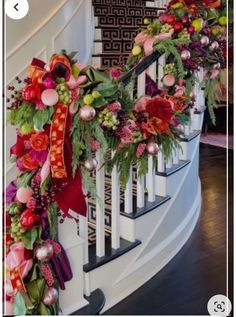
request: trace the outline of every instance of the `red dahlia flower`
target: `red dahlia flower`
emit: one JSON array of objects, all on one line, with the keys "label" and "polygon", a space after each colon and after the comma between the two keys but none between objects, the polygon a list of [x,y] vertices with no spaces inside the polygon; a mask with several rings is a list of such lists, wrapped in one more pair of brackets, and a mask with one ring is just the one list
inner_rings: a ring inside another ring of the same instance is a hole
[{"label": "red dahlia flower", "polygon": [[165,122],[168,122],[171,118],[173,114],[173,111],[170,102],[161,97],[157,97],[147,102],[146,109],[147,114],[148,112],[149,118],[155,117],[161,119]]}]

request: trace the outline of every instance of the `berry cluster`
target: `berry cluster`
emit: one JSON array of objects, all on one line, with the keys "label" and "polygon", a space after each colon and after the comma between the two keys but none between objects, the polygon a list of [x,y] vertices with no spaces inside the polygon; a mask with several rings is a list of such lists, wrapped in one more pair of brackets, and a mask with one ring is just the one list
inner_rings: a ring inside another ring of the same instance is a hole
[{"label": "berry cluster", "polygon": [[164,71],[165,75],[168,74],[177,74],[177,70],[175,64],[173,63],[169,63],[164,66]]},{"label": "berry cluster", "polygon": [[116,116],[113,112],[106,108],[98,114],[98,120],[99,124],[103,125],[104,126],[113,130],[116,130],[119,124],[119,121]]},{"label": "berry cluster", "polygon": [[19,221],[19,217],[17,216],[15,216],[11,218],[11,222],[10,231],[11,237],[15,240],[13,241],[17,241],[21,240],[22,234],[26,231],[22,226]]},{"label": "berry cluster", "polygon": [[65,79],[63,78],[61,78],[57,80],[59,82],[56,87],[56,91],[58,92],[60,102],[67,105],[71,103],[72,101],[72,93],[68,88],[65,82]]},{"label": "berry cluster", "polygon": [[167,33],[171,30],[172,26],[170,24],[166,23],[163,25],[162,26],[160,32],[163,33]]}]

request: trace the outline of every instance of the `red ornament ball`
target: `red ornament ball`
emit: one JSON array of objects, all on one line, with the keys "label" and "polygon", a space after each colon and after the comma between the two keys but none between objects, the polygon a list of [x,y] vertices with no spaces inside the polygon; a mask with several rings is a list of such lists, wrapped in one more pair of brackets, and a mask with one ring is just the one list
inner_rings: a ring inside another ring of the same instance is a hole
[{"label": "red ornament ball", "polygon": [[180,32],[183,28],[183,24],[180,22],[176,22],[173,26],[175,32]]}]

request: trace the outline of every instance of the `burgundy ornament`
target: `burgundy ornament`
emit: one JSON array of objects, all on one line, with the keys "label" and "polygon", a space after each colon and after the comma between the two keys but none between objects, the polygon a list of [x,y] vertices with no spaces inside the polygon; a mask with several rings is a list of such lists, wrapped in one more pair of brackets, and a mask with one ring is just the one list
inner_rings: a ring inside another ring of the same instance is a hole
[{"label": "burgundy ornament", "polygon": [[189,23],[189,17],[188,16],[184,16],[181,20],[182,24],[185,26],[187,26]]},{"label": "burgundy ornament", "polygon": [[147,145],[147,150],[148,154],[153,155],[151,156],[157,155],[159,151],[159,147],[158,147],[157,143],[156,143],[152,141],[150,141]]},{"label": "burgundy ornament", "polygon": [[94,108],[88,105],[85,105],[81,107],[79,111],[80,118],[84,121],[88,121],[86,122],[93,120],[96,114],[96,112]]},{"label": "burgundy ornament", "polygon": [[48,242],[43,242],[43,243],[37,246],[35,251],[35,255],[38,260],[42,262],[48,262],[52,257],[54,252],[53,250],[53,246]]},{"label": "burgundy ornament", "polygon": [[188,29],[188,33],[191,34],[193,34],[195,32],[195,28],[192,26],[191,25]]},{"label": "burgundy ornament", "polygon": [[58,299],[59,296],[58,293],[57,289],[53,288],[54,287],[49,287],[46,291],[43,298],[43,302],[46,306],[50,306],[56,303]]},{"label": "burgundy ornament", "polygon": [[184,62],[185,61],[191,58],[191,53],[187,50],[183,50],[181,53],[181,58]]}]

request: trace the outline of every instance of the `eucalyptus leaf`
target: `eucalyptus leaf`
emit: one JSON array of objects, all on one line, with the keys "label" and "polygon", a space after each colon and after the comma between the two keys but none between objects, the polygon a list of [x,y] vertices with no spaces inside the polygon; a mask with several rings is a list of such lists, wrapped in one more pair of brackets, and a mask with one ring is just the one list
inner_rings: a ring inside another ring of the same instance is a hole
[{"label": "eucalyptus leaf", "polygon": [[38,308],[38,312],[40,315],[44,315],[48,316],[51,315],[50,310],[43,302],[40,302]]}]

